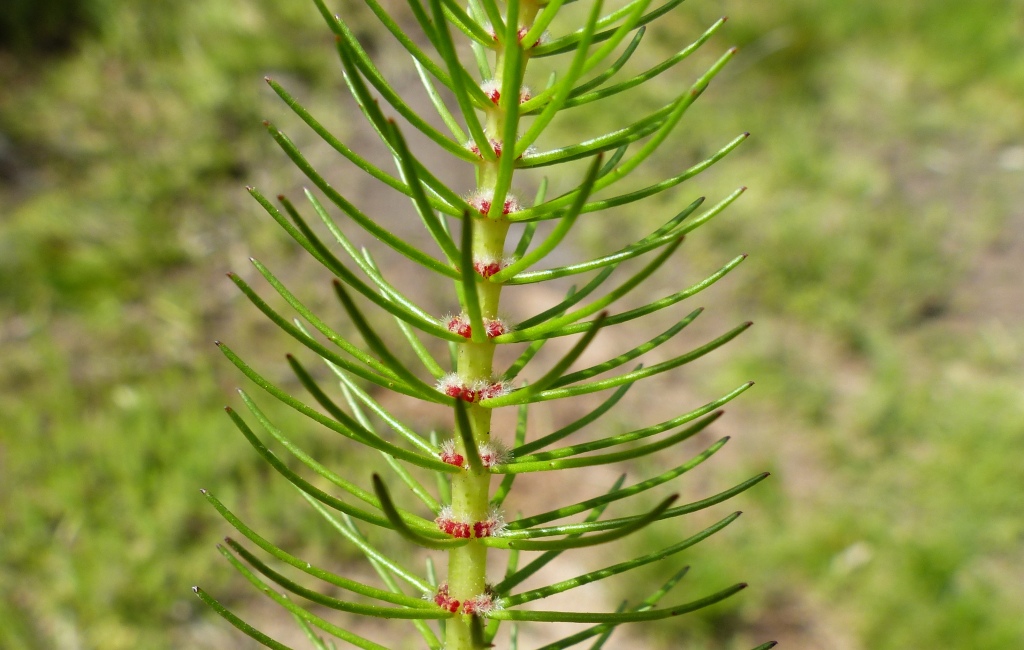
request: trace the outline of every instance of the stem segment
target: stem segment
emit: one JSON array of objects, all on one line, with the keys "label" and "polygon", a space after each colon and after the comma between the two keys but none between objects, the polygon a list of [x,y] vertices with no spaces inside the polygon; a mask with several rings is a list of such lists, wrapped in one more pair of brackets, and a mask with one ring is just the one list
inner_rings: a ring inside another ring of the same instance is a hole
[{"label": "stem segment", "polygon": [[[495,82],[506,97],[487,109],[484,124],[488,140],[501,143],[503,157],[514,156],[518,117],[519,87],[509,96],[510,79],[520,83],[528,57],[519,41],[523,28],[528,31],[539,9],[536,0],[508,0],[505,33],[501,35],[495,51]],[[477,170],[477,196],[490,197],[490,208],[472,216],[472,260],[482,263],[502,261],[509,222],[504,209],[511,180],[509,161],[505,162],[503,174],[502,155],[491,161],[489,156],[481,155]],[[462,602],[487,597],[486,573],[487,548],[475,537],[468,544],[449,551],[448,591],[451,598]],[[476,466],[454,475],[452,481],[452,515],[460,521],[482,522],[490,519],[489,503],[490,473],[487,467]],[[487,336],[478,335],[459,344],[456,371],[461,382],[470,387],[492,382],[495,345]],[[459,615],[446,624],[446,650],[475,650],[469,615]],[[502,284],[485,280],[478,273],[475,278],[482,319],[486,322],[497,319]],[[467,409],[472,435],[478,449],[490,443],[491,409],[470,402]]]}]

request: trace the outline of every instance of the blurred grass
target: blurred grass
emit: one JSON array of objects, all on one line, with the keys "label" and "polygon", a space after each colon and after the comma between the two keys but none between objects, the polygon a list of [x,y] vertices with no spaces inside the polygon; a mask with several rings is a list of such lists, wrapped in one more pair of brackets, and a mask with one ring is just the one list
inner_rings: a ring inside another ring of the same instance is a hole
[{"label": "blurred grass", "polygon": [[[712,173],[621,219],[623,229],[643,229],[700,193],[715,199],[742,183],[752,188],[722,219],[690,237],[685,268],[712,268],[740,251],[753,254],[711,310],[759,321],[749,336],[722,352],[716,372],[689,379],[704,393],[754,377],[759,384],[730,415],[742,421],[741,437],[711,481],[720,488],[767,466],[776,476],[747,497],[745,519],[686,558],[701,589],[744,578],[756,586],[737,601],[673,626],[667,647],[746,648],[774,636],[794,647],[1001,649],[1022,646],[1024,471],[1015,452],[1024,444],[1024,340],[1019,231],[1024,228],[1024,58],[1024,7],[1009,1],[824,4],[807,0],[763,2],[688,2],[649,34],[635,65],[652,64],[723,12],[731,15],[720,48],[738,42],[744,54],[688,116],[671,152],[655,161],[650,177],[680,168],[745,129],[755,136]],[[253,253],[287,262],[292,252],[239,188],[250,181],[277,192],[294,178],[259,128],[259,119],[280,114],[259,80],[267,72],[285,77],[327,115],[342,92],[329,36],[307,3],[225,0],[191,3],[106,1],[101,19],[75,31],[74,47],[10,37],[0,59],[0,336],[0,518],[0,648],[117,648],[235,647],[236,636],[196,636],[205,616],[187,589],[196,580],[241,599],[250,593],[218,563],[211,545],[224,530],[196,492],[208,485],[289,542],[322,557],[330,538],[249,452],[218,409],[238,380],[208,342],[227,335],[239,351],[269,349],[268,330],[218,277]],[[589,133],[664,100],[696,70],[685,67],[641,95],[562,125],[566,135]],[[345,7],[361,33],[373,29],[359,6]],[[72,26],[88,3],[68,3]],[[597,228],[582,233],[591,246],[604,239]]]}]

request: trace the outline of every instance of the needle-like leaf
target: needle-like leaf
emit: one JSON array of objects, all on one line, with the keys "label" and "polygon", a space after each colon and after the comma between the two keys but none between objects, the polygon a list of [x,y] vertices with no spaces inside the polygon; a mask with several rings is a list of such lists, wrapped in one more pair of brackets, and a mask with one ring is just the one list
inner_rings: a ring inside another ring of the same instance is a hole
[{"label": "needle-like leaf", "polygon": [[340,638],[358,647],[367,650],[390,650],[385,647],[333,624],[292,603],[289,599],[271,588],[250,571],[229,551],[222,546],[217,546],[219,550],[237,570],[259,590],[283,607],[295,615]]},{"label": "needle-like leaf", "polygon": [[592,456],[561,458],[552,460],[532,461],[523,461],[519,460],[492,468],[494,473],[550,471],[558,469],[578,468],[613,463],[645,456],[675,445],[697,434],[721,416],[722,412],[717,412],[694,425],[682,431],[657,442],[626,450],[602,455]]},{"label": "needle-like leaf", "polygon": [[217,499],[206,490],[201,490],[202,494],[221,515],[230,524],[244,536],[263,550],[279,560],[327,583],[358,594],[381,601],[410,607],[429,608],[434,606],[419,598],[415,598],[382,590],[332,573],[316,567],[280,549],[259,535],[240,520]]},{"label": "needle-like leaf", "polygon": [[451,538],[439,539],[425,536],[406,525],[391,498],[388,490],[379,475],[373,474],[372,478],[374,490],[381,504],[382,510],[396,532],[417,545],[432,549],[450,549],[469,544],[470,539],[455,539]]},{"label": "needle-like leaf", "polygon": [[673,545],[628,561],[619,563],[541,588],[536,589],[499,600],[503,607],[512,607],[547,597],[628,571],[654,562],[658,562],[689,548],[709,537],[727,526],[741,515],[737,511],[699,533]]},{"label": "needle-like leaf", "polygon": [[671,505],[677,499],[679,495],[671,495],[656,506],[652,510],[627,524],[600,534],[584,537],[568,537],[558,540],[507,539],[502,537],[491,537],[480,540],[484,545],[502,548],[514,548],[530,551],[562,550],[579,548],[607,543],[627,536],[656,521]]},{"label": "needle-like leaf", "polygon": [[268,636],[238,617],[198,586],[193,586],[193,591],[201,600],[236,628],[263,645],[274,650],[294,650],[294,649],[279,642]]},{"label": "needle-like leaf", "polygon": [[492,611],[488,616],[495,619],[508,620],[583,623],[603,623],[607,624],[652,621],[681,615],[707,607],[723,600],[746,588],[746,583],[739,583],[703,598],[670,608],[620,613],[601,613],[579,612],[507,610]]}]

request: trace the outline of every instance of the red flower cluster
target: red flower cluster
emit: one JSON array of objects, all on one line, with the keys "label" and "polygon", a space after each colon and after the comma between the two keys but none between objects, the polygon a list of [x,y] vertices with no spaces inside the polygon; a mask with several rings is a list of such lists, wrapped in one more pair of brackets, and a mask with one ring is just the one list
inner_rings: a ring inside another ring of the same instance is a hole
[{"label": "red flower cluster", "polygon": [[460,609],[460,601],[452,599],[449,594],[448,583],[444,583],[439,586],[438,590],[433,599],[436,605],[449,612],[454,614]]},{"label": "red flower cluster", "polygon": [[494,604],[494,597],[489,588],[485,593],[466,600],[463,604],[462,609],[463,613],[470,615],[483,615],[495,609]]},{"label": "red flower cluster", "polygon": [[470,384],[465,383],[457,374],[451,374],[440,379],[437,385],[439,390],[448,396],[468,402],[476,402],[504,395],[511,391],[511,387],[508,382],[500,381],[475,381]]},{"label": "red flower cluster", "polygon": [[448,440],[441,445],[441,452],[439,456],[442,462],[458,467],[465,467],[465,460],[464,456],[456,451],[454,440]]},{"label": "red flower cluster", "polygon": [[486,261],[474,261],[474,268],[479,275],[484,278],[488,278],[498,273],[502,268],[502,264],[500,260],[490,260]]},{"label": "red flower cluster", "polygon": [[486,520],[474,522],[462,521],[455,516],[450,506],[446,506],[441,512],[435,521],[441,531],[456,538],[463,539],[492,537],[498,535],[504,527],[504,522],[502,518],[496,511],[491,513]]},{"label": "red flower cluster", "polygon": [[471,615],[484,615],[495,609],[494,594],[489,585],[483,594],[467,599],[463,603],[451,597],[447,583],[442,583],[433,597],[433,602],[444,610],[454,614],[461,609],[464,614]]}]

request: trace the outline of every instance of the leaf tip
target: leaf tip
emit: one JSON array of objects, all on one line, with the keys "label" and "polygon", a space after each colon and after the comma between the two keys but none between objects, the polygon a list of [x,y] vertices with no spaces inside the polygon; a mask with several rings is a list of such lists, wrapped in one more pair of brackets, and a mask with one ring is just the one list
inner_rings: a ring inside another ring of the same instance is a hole
[{"label": "leaf tip", "polygon": [[195,585],[191,587],[191,588],[194,593],[198,595],[200,590],[199,586]]},{"label": "leaf tip", "polygon": [[208,492],[205,488],[201,488],[200,490],[201,494],[206,495],[208,494]]},{"label": "leaf tip", "polygon": [[222,346],[222,342],[218,340],[215,340],[214,343],[217,347],[221,347]]}]

